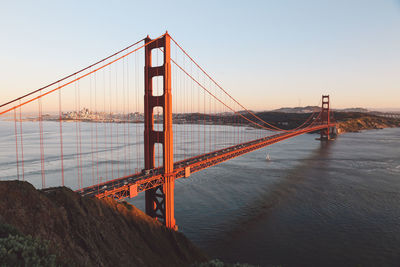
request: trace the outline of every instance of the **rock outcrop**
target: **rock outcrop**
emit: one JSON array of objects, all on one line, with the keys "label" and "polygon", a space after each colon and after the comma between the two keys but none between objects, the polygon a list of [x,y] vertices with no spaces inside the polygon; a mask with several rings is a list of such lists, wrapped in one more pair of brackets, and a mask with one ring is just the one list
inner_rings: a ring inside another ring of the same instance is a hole
[{"label": "rock outcrop", "polygon": [[71,262],[79,266],[187,266],[192,263],[206,261],[207,257],[197,248],[181,233],[168,229],[133,206],[125,202],[117,202],[111,199],[102,200],[83,197],[67,188],[54,188],[46,191],[36,190],[30,183],[18,181],[1,181],[0,186],[0,223],[12,225],[22,233],[49,242],[54,253],[62,256],[66,261]]},{"label": "rock outcrop", "polygon": [[357,118],[347,118],[343,120],[338,121],[337,128],[339,134],[350,132],[358,132],[362,130],[380,129],[394,127],[400,127],[400,120],[393,119],[374,116],[362,116]]}]

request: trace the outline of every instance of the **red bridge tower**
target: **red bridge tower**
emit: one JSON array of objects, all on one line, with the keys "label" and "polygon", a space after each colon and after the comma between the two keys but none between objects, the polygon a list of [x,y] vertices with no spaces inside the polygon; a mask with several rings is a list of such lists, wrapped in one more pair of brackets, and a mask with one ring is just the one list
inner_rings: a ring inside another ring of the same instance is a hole
[{"label": "red bridge tower", "polygon": [[[170,37],[168,31],[162,38],[152,41],[148,36],[145,40],[145,44],[149,43],[145,48],[145,104],[144,109],[145,123],[144,138],[145,160],[145,169],[148,170],[154,169],[155,158],[154,155],[156,142],[163,146],[163,167],[164,185],[145,191],[146,207],[146,213],[150,216],[160,219],[168,228],[176,229],[174,214],[174,191],[175,177],[173,163],[173,140],[172,117],[171,71],[170,58]],[[154,126],[154,107],[161,107],[163,110],[163,131],[155,131]],[[153,77],[163,76],[163,94],[156,97],[153,93]],[[159,66],[152,66],[152,58],[151,53],[153,49],[158,49],[163,48],[163,64]]]},{"label": "red bridge tower", "polygon": [[[322,98],[322,103],[321,120],[323,124],[330,124],[330,110],[329,95],[323,95]],[[329,127],[320,131],[320,140],[329,140],[330,138],[330,129]]]}]

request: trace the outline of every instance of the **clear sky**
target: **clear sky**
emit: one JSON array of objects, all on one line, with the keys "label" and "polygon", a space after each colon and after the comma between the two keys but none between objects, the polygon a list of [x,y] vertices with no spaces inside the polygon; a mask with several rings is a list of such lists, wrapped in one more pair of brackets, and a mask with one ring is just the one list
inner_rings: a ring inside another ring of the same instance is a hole
[{"label": "clear sky", "polygon": [[0,93],[1,103],[60,78],[92,63],[142,38],[148,34],[152,37],[158,36],[167,30],[201,65],[235,97],[250,109],[263,110],[286,106],[317,105],[322,93],[330,94],[334,107],[400,108],[400,0],[334,0],[218,1],[74,1],[21,1],[1,0],[0,17]]}]

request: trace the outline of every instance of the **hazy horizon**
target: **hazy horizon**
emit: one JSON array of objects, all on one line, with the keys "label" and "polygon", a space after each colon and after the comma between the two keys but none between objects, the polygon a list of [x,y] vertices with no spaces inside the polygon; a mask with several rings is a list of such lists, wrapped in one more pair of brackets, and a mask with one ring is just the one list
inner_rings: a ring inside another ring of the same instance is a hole
[{"label": "hazy horizon", "polygon": [[219,83],[246,107],[253,110],[267,110],[286,107],[317,105],[323,93],[331,95],[332,108],[366,107],[370,109],[399,110],[400,85],[400,0],[372,1],[300,1],[288,0],[279,2],[265,1],[249,1],[245,3],[238,1],[208,1],[188,3],[177,1],[155,2],[152,9],[144,2],[121,1],[116,5],[105,1],[87,2],[21,1],[3,3],[0,18],[0,27],[5,37],[0,44],[1,65],[0,96],[2,103],[38,88],[76,71],[150,34],[153,39],[167,30]]}]

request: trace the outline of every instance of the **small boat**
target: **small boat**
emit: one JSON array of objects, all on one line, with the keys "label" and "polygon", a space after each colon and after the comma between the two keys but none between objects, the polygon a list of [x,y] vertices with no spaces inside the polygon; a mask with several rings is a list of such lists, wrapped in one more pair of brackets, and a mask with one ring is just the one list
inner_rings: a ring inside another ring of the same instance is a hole
[{"label": "small boat", "polygon": [[270,161],[270,156],[267,152],[266,159],[268,161]]}]

